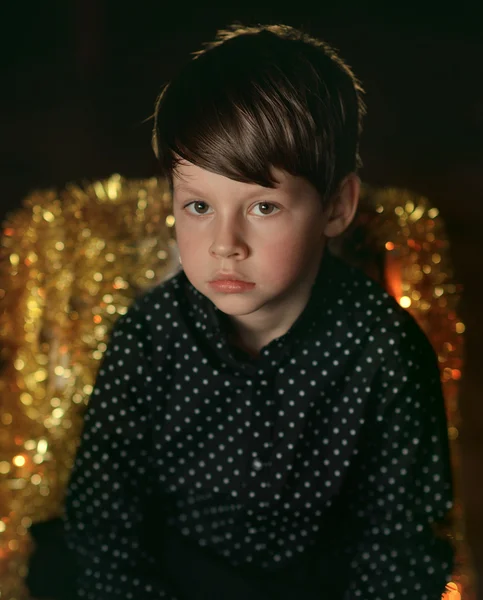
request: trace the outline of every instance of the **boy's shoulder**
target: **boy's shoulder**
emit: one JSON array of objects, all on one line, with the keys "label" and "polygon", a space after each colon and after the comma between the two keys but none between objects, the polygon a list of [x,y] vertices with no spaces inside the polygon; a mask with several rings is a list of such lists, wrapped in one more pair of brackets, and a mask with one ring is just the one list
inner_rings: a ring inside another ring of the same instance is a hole
[{"label": "boy's shoulder", "polygon": [[180,300],[183,296],[182,289],[186,278],[183,271],[181,271],[171,275],[155,286],[142,292],[133,302],[124,316],[118,320],[132,322],[139,326],[143,327],[147,325],[149,329],[153,329],[166,334],[176,320],[180,310]]},{"label": "boy's shoulder", "polygon": [[181,269],[176,272],[171,274],[155,286],[144,292],[137,298],[136,302],[140,307],[151,308],[158,304],[167,308],[169,305],[178,300],[179,292],[185,283],[186,277],[183,271]]},{"label": "boy's shoulder", "polygon": [[186,276],[181,269],[173,274],[172,273],[157,285],[145,291],[138,296],[134,303],[138,310],[144,314],[151,315],[165,313],[174,317],[179,310],[180,299],[183,297],[183,290],[186,284]]},{"label": "boy's shoulder", "polygon": [[359,268],[351,265],[340,259],[334,257],[336,268],[336,287],[339,291],[340,298],[335,300],[338,307],[342,309],[349,326],[358,329],[362,327],[367,331],[372,330],[380,330],[403,337],[408,337],[424,345],[429,343],[425,334],[413,315],[399,304],[398,300],[384,289],[382,285]]}]

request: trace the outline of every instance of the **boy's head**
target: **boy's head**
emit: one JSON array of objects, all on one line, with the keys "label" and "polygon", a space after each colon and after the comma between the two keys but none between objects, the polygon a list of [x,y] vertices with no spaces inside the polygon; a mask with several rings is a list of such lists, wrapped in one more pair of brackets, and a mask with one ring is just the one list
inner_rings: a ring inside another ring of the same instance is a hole
[{"label": "boy's head", "polygon": [[163,91],[157,103],[155,116],[154,147],[164,175],[172,185],[176,235],[185,274],[194,286],[230,317],[240,335],[245,331],[245,342],[257,347],[286,331],[304,308],[320,263],[326,238],[338,235],[349,225],[357,206],[360,179],[355,175],[358,165],[358,141],[364,107],[361,97],[362,90],[349,69],[328,46],[289,27],[270,26],[253,28],[235,28],[219,33],[216,41],[199,53]]},{"label": "boy's head", "polygon": [[272,25],[253,27],[234,26],[218,33],[216,39],[196,55],[164,89],[156,105],[153,143],[164,176],[171,180],[180,158],[212,172],[240,181],[274,187],[273,168],[307,179],[319,193],[323,202],[331,200],[345,176],[357,170],[359,163],[358,145],[365,108],[362,98],[362,88],[350,69],[327,44],[288,26]]}]

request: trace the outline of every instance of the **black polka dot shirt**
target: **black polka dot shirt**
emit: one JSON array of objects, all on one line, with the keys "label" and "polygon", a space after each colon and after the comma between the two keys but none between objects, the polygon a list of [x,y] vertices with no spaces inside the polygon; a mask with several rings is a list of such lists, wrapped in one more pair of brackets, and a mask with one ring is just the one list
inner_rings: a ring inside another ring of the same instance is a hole
[{"label": "black polka dot shirt", "polygon": [[182,271],[143,296],[116,322],[85,417],[85,426],[67,494],[65,526],[67,543],[77,562],[79,598],[91,600],[214,599],[276,599],[385,600],[416,597],[420,600],[439,600],[454,563],[450,542],[434,535],[431,522],[441,520],[452,506],[452,486],[446,421],[437,361],[431,346],[412,318],[372,280],[326,251],[307,306],[288,332],[263,348],[255,360],[227,342],[227,317],[191,285]]}]

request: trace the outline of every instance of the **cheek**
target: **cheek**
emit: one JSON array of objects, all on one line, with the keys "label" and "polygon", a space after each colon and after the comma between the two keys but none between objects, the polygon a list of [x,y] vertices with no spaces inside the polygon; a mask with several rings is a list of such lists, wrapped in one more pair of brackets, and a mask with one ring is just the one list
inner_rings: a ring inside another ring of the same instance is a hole
[{"label": "cheek", "polygon": [[273,282],[277,281],[282,282],[291,279],[299,274],[314,255],[314,246],[317,242],[317,240],[308,236],[295,236],[289,234],[264,243],[258,252],[258,263],[262,268],[264,272],[264,277]]},{"label": "cheek", "polygon": [[202,241],[199,235],[187,228],[178,228],[176,231],[176,240],[179,251],[184,261],[191,261],[197,258],[202,258]]},{"label": "cheek", "polygon": [[280,260],[284,260],[293,262],[304,261],[307,257],[312,255],[318,244],[322,244],[321,233],[317,231],[306,229],[300,231],[291,230],[280,232],[276,235],[267,237],[263,240],[259,247],[259,253],[276,262]]},{"label": "cheek", "polygon": [[201,291],[198,284],[205,278],[206,272],[206,257],[199,239],[195,236],[190,235],[185,231],[181,233],[177,232],[176,239],[183,270],[192,284]]}]

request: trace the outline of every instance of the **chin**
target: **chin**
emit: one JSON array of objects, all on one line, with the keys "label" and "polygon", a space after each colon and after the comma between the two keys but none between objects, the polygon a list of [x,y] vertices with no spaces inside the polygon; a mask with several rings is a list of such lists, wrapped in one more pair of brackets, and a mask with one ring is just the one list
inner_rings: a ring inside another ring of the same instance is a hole
[{"label": "chin", "polygon": [[261,308],[261,303],[248,298],[243,298],[242,295],[228,294],[224,297],[217,297],[211,294],[208,297],[220,311],[230,316],[244,316],[254,312]]}]

